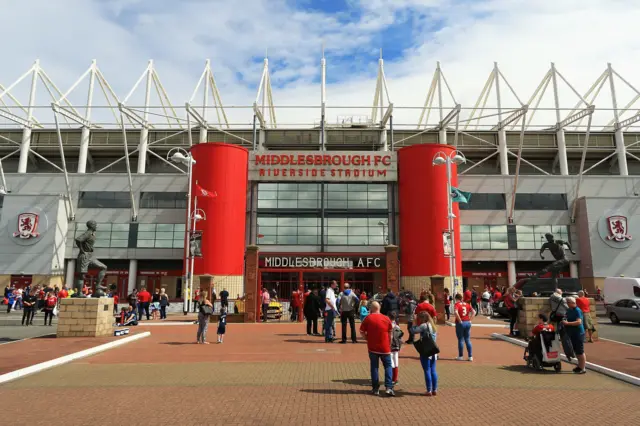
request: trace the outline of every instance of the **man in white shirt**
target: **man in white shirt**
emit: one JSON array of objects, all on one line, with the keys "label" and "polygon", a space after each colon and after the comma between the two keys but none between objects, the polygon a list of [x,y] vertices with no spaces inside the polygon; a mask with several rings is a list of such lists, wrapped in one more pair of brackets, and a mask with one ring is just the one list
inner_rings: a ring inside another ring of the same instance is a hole
[{"label": "man in white shirt", "polygon": [[481,302],[482,314],[487,315],[491,315],[491,308],[490,304],[491,294],[488,288],[486,288],[481,297]]},{"label": "man in white shirt", "polygon": [[333,332],[333,325],[335,316],[337,312],[335,290],[337,287],[336,281],[332,281],[330,287],[326,293],[326,300],[325,298],[326,305],[324,313],[324,321],[325,343],[331,343],[334,341]]}]

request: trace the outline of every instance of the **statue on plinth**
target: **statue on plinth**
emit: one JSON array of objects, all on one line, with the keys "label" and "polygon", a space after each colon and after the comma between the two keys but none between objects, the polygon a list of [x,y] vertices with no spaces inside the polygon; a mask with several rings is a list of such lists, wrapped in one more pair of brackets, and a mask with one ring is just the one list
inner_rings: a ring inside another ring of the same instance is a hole
[{"label": "statue on plinth", "polygon": [[96,239],[97,223],[93,220],[89,220],[86,225],[87,229],[83,234],[74,239],[79,251],[76,263],[76,280],[75,297],[85,297],[82,293],[82,289],[84,282],[85,274],[88,274],[88,269],[92,266],[99,269],[94,297],[103,297],[107,296],[107,288],[102,282],[106,274],[107,266],[94,257],[94,246]]},{"label": "statue on plinth", "polygon": [[551,272],[556,290],[558,287],[558,274],[569,265],[569,261],[566,257],[564,246],[566,246],[572,254],[576,254],[568,242],[561,240],[555,240],[552,233],[546,233],[545,237],[547,241],[542,246],[540,250],[540,256],[544,261],[544,252],[548,249],[556,260],[535,274],[535,278],[539,278],[550,272]]}]

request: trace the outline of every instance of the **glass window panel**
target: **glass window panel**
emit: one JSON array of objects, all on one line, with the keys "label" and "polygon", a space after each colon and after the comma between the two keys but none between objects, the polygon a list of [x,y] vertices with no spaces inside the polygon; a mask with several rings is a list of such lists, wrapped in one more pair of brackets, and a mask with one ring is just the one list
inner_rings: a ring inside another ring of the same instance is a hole
[{"label": "glass window panel", "polygon": [[333,227],[329,226],[331,227],[325,228],[325,232],[328,235],[346,235],[347,231],[347,227]]},{"label": "glass window panel", "polygon": [[473,249],[473,246],[471,242],[463,241],[461,241],[461,249],[465,250],[469,250]]},{"label": "glass window panel", "polygon": [[348,191],[348,185],[346,184],[327,184],[326,190],[329,192],[337,192],[341,191],[344,192]]},{"label": "glass window panel", "polygon": [[505,225],[493,225],[491,226],[490,227],[490,231],[492,234],[497,233],[502,233],[507,234],[507,226]]},{"label": "glass window panel", "polygon": [[309,209],[318,208],[319,206],[319,200],[315,199],[308,200],[306,199],[301,199],[303,200],[298,200],[297,205],[298,208],[302,208]]},{"label": "glass window panel", "polygon": [[484,241],[481,242],[473,241],[472,245],[474,250],[486,250],[491,249],[491,243],[488,241],[484,242]]},{"label": "glass window panel", "polygon": [[312,218],[304,217],[302,218],[298,218],[298,226],[312,226],[317,227],[319,224],[319,218],[311,217]]},{"label": "glass window panel", "polygon": [[472,241],[472,234],[468,233],[461,233],[460,236],[461,241]]},{"label": "glass window panel", "polygon": [[516,234],[518,245],[519,247],[520,242],[531,242],[536,240],[536,236],[532,233],[528,233],[530,234]]},{"label": "glass window panel", "polygon": [[298,244],[310,245],[314,245],[319,244],[319,237],[317,236],[302,236],[302,235],[298,237]]},{"label": "glass window panel", "polygon": [[491,240],[491,249],[500,250],[507,250],[508,248],[508,242],[501,242]]},{"label": "glass window panel", "polygon": [[373,200],[380,201],[384,201],[386,204],[387,198],[388,200],[387,193],[385,192],[372,192],[368,193],[368,200],[372,201]]},{"label": "glass window panel", "polygon": [[327,219],[326,223],[330,226],[339,226],[346,227],[348,224],[348,219],[346,218],[327,218]]},{"label": "glass window panel", "polygon": [[277,243],[277,244],[294,245],[297,243],[297,236],[295,235],[278,235],[276,239]]},{"label": "glass window panel", "polygon": [[535,243],[533,242],[524,242],[518,241],[518,249],[535,249],[536,247]]},{"label": "glass window panel", "polygon": [[111,239],[114,240],[114,239],[119,240],[128,240],[129,234],[128,232],[112,232],[111,235]]},{"label": "glass window panel", "polygon": [[327,194],[328,200],[347,200],[350,194],[347,192],[330,192]]},{"label": "glass window panel", "polygon": [[158,248],[172,248],[173,246],[173,241],[172,239],[166,240],[161,240],[157,239],[155,242],[155,247]]},{"label": "glass window panel", "polygon": [[348,199],[349,201],[356,200],[361,200],[366,201],[367,199],[367,192],[349,192],[348,195]]},{"label": "glass window panel", "polygon": [[298,190],[300,193],[307,192],[319,192],[319,184],[311,183],[302,183],[298,184]]},{"label": "glass window panel", "polygon": [[388,207],[387,202],[386,200],[382,201],[373,201],[369,200],[367,206],[368,209],[385,209]]},{"label": "glass window panel", "polygon": [[299,200],[318,200],[320,195],[316,192],[299,192],[297,193],[296,193]]},{"label": "glass window panel", "polygon": [[567,234],[568,232],[568,227],[566,226],[552,226],[552,233],[560,233]]},{"label": "glass window panel", "polygon": [[367,220],[367,218],[348,218],[348,225],[349,227],[362,226],[366,227],[368,225]]},{"label": "glass window panel", "polygon": [[331,200],[326,203],[327,208],[336,209],[345,209],[348,207],[347,202],[346,200]]},{"label": "glass window panel", "polygon": [[485,225],[472,225],[472,232],[473,234],[480,233],[488,233],[491,231],[490,230],[489,226]]},{"label": "glass window panel", "polygon": [[279,226],[277,231],[278,235],[278,236],[285,235],[291,235],[296,236],[297,234],[297,227],[291,227]]},{"label": "glass window panel", "polygon": [[490,239],[492,242],[507,243],[508,241],[508,236],[506,233],[502,234],[498,234],[492,233],[491,232]]},{"label": "glass window panel", "polygon": [[258,208],[263,209],[273,209],[277,208],[277,200],[273,199],[269,199],[267,200],[263,199],[259,199],[258,202]]},{"label": "glass window panel", "polygon": [[273,200],[277,199],[278,192],[274,191],[259,191],[258,194],[258,199],[261,200]]},{"label": "glass window panel", "polygon": [[349,200],[348,203],[348,208],[351,209],[366,209],[367,207],[367,201],[366,199],[364,200]]},{"label": "glass window panel", "polygon": [[330,245],[347,245],[348,243],[348,239],[346,235],[342,234],[343,235],[328,235],[327,238],[327,244]]},{"label": "glass window panel", "polygon": [[261,226],[277,226],[277,218],[275,217],[269,217],[259,216],[257,219],[257,224]]},{"label": "glass window panel", "polygon": [[127,248],[128,246],[128,239],[121,240],[119,239],[113,240],[112,238],[110,246],[114,248]]},{"label": "glass window panel", "polygon": [[385,217],[370,217],[369,219],[368,217],[368,222],[369,226],[374,226],[383,227],[378,223],[381,221],[385,222],[383,223],[388,223],[388,219]]},{"label": "glass window panel", "polygon": [[[112,224],[110,223],[98,223],[97,226],[98,231],[105,232],[110,232],[112,228]],[[81,228],[82,232],[86,231],[86,226],[82,225]]]},{"label": "glass window panel", "polygon": [[348,238],[348,244],[351,245],[368,245],[368,236],[364,235],[365,236],[359,236],[349,235]]},{"label": "glass window panel", "polygon": [[173,240],[173,232],[156,232],[155,240]]},{"label": "glass window panel", "polygon": [[278,217],[277,220],[277,225],[281,227],[284,226],[297,226],[297,218],[293,217]]},{"label": "glass window panel", "polygon": [[290,191],[279,191],[278,194],[278,200],[296,200],[298,197],[298,192]]},{"label": "glass window panel", "polygon": [[352,226],[348,227],[348,235],[351,236],[356,236],[369,235],[369,228],[365,227],[350,227]]},{"label": "glass window panel", "polygon": [[533,232],[534,227],[533,226],[521,225],[516,225],[516,232],[517,234],[524,233],[533,233],[534,231]]},{"label": "glass window panel", "polygon": [[109,239],[105,240],[102,240],[96,239],[95,246],[97,248],[108,248],[110,244],[110,240]]},{"label": "glass window panel", "polygon": [[297,207],[297,201],[295,200],[278,200],[278,208],[285,208],[292,209]]},{"label": "glass window panel", "polygon": [[380,235],[370,235],[369,238],[369,244],[372,245],[384,245],[385,243],[384,238],[381,233]]},{"label": "glass window panel", "polygon": [[286,191],[290,191],[297,192],[298,190],[298,184],[294,183],[279,183],[278,186],[278,191],[281,192]]},{"label": "glass window panel", "polygon": [[129,224],[112,224],[111,228],[113,232],[114,231],[128,232],[129,230]]},{"label": "glass window panel", "polygon": [[277,227],[259,226],[258,232],[259,234],[268,235],[277,235]]},{"label": "glass window panel", "polygon": [[138,240],[154,240],[155,238],[155,232],[138,232],[138,237],[137,235]]},{"label": "glass window panel", "polygon": [[172,224],[157,224],[156,227],[156,231],[159,232],[173,232],[174,230],[174,225]]},{"label": "glass window panel", "polygon": [[259,239],[258,241],[260,245],[276,244],[276,236],[270,235],[265,235],[264,237]]},{"label": "glass window panel", "polygon": [[318,228],[316,227],[299,227],[297,228],[298,232],[299,237],[300,236],[304,236],[317,235],[318,233]]},{"label": "glass window panel", "polygon": [[472,226],[470,225],[460,225],[460,232],[463,233],[471,233],[472,231]]},{"label": "glass window panel", "polygon": [[368,187],[368,191],[371,192],[382,192],[386,193],[387,191],[387,184],[369,184]]},{"label": "glass window panel", "polygon": [[174,239],[180,239],[185,237],[185,231],[179,232],[174,231],[173,235],[174,237]]},{"label": "glass window panel", "polygon": [[277,191],[278,185],[277,183],[259,183],[258,190],[259,192],[264,191]]},{"label": "glass window panel", "polygon": [[155,244],[155,240],[138,240],[137,243],[137,247],[142,248],[153,248]]},{"label": "glass window panel", "polygon": [[368,187],[367,189],[367,184],[348,184],[348,191],[353,193],[354,192],[361,192],[366,194]]},{"label": "glass window panel", "polygon": [[184,240],[174,240],[173,243],[173,248],[178,248],[183,249],[184,247]]},{"label": "glass window panel", "polygon": [[184,234],[186,231],[186,225],[184,224],[174,224],[174,232],[179,232]]},{"label": "glass window panel", "polygon": [[475,231],[472,235],[472,240],[475,244],[475,242],[484,241],[490,241],[490,234],[479,233],[475,233]]},{"label": "glass window panel", "polygon": [[551,232],[551,226],[534,226],[534,230],[533,228],[534,233],[543,234]]}]

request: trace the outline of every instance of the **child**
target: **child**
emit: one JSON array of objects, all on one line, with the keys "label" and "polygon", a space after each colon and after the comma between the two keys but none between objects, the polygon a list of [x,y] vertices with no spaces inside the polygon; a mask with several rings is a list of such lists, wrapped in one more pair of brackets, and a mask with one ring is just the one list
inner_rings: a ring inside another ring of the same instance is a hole
[{"label": "child", "polygon": [[223,343],[224,333],[225,335],[226,329],[226,317],[227,319],[226,307],[222,306],[220,311],[218,327],[217,333],[218,335],[218,343]]},{"label": "child", "polygon": [[367,308],[367,301],[366,299],[362,299],[360,302],[359,314],[361,322],[365,320],[365,319],[369,314],[369,312]]},{"label": "child", "polygon": [[393,372],[392,379],[394,386],[398,383],[399,363],[399,352],[401,348],[402,344],[402,337],[405,335],[397,323],[397,314],[394,310],[388,315],[392,322],[392,326],[391,353],[391,361]]}]

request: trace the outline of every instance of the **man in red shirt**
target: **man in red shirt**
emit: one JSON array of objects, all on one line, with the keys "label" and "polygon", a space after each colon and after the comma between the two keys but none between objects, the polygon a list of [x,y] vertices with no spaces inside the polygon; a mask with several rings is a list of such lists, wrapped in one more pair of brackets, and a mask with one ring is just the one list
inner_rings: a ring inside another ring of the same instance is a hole
[{"label": "man in red shirt", "polygon": [[374,301],[371,305],[370,313],[361,324],[360,333],[367,342],[367,346],[369,354],[371,371],[371,377],[374,395],[379,395],[379,361],[381,360],[383,364],[385,375],[384,379],[387,396],[395,396],[392,379],[391,348],[391,337],[393,328],[390,318],[379,313],[380,309],[379,303]]},{"label": "man in red shirt", "polygon": [[138,294],[139,312],[139,319],[142,320],[143,313],[145,313],[148,321],[150,319],[150,310],[149,310],[151,298],[151,295],[144,286]]},{"label": "man in red shirt", "polygon": [[418,326],[421,324],[420,317],[420,312],[424,311],[428,312],[431,317],[435,320],[437,317],[436,308],[428,302],[427,298],[427,294],[421,294],[419,303],[420,302],[417,306],[415,310],[415,315],[417,324],[415,325]]},{"label": "man in red shirt", "polygon": [[299,313],[301,304],[300,301],[300,291],[295,289],[292,293],[291,298],[291,321],[294,322],[298,320],[298,317]]},{"label": "man in red shirt", "polygon": [[58,297],[59,299],[63,299],[68,297],[68,292],[66,288],[66,286],[63,286],[61,290],[58,293]]},{"label": "man in red shirt", "polygon": [[582,311],[584,321],[583,325],[588,336],[588,342],[593,343],[592,333],[595,329],[592,318],[590,314],[591,310],[590,306],[590,302],[586,295],[582,290],[578,292],[578,298],[576,298],[576,304],[578,308]]},{"label": "man in red shirt", "polygon": [[468,302],[467,303],[471,302],[472,297],[472,293],[471,290],[467,289],[464,293],[464,302]]},{"label": "man in red shirt", "polygon": [[472,345],[470,340],[471,320],[475,314],[475,312],[469,303],[462,301],[462,295],[456,294],[455,298],[456,302],[454,309],[456,320],[455,329],[456,327],[456,336],[458,340],[458,355],[457,360],[463,360],[463,349],[466,345],[468,356],[468,360],[473,362],[472,351]]}]

